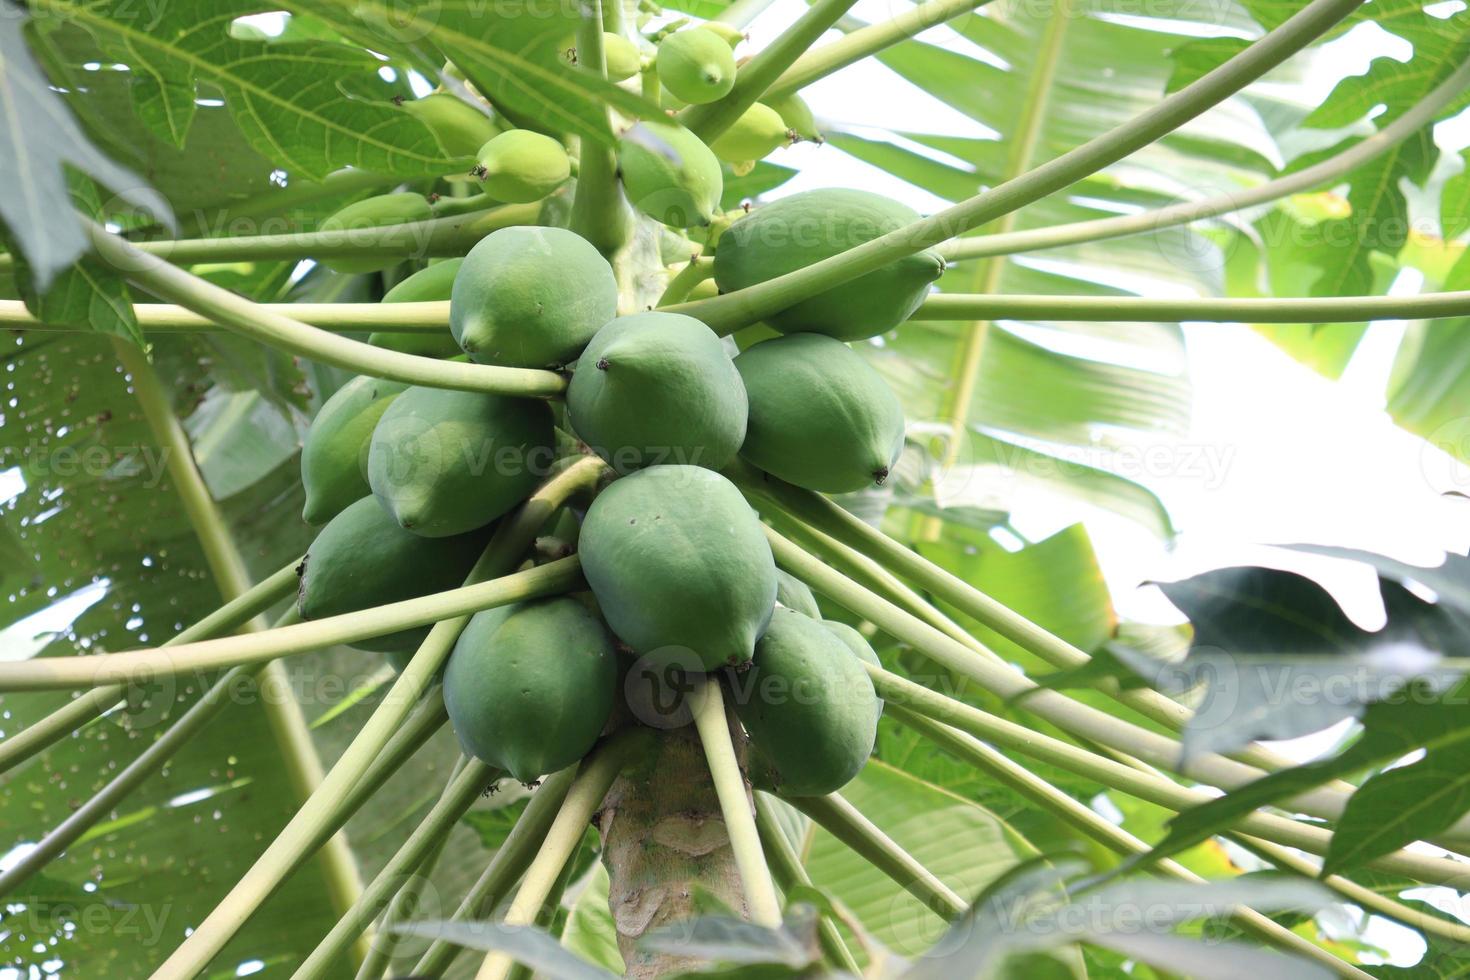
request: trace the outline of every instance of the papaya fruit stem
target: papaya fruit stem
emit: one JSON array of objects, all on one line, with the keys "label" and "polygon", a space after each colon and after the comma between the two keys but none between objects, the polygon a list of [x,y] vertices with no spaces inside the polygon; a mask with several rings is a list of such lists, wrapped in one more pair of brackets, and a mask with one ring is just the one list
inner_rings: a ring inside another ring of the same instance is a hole
[{"label": "papaya fruit stem", "polygon": [[[469,618],[465,610],[434,615],[435,626],[318,788],[226,896],[165,961],[154,976],[161,978],[190,978],[200,974],[272,892],[346,820],[341,801],[353,801],[386,746],[390,745],[417,705],[427,701],[443,713],[442,698],[424,698]],[[587,491],[601,474],[600,468],[579,459],[551,478],[519,509],[501,523],[467,581],[487,585],[482,579],[509,571],[520,563],[540,527],[570,496]],[[371,610],[351,615],[371,618],[382,610]],[[518,576],[506,575],[500,583]]]},{"label": "papaya fruit stem", "polygon": [[780,75],[789,68],[854,5],[855,0],[815,0],[797,20],[738,69],[734,85],[728,93],[714,102],[686,107],[678,115],[678,120],[706,143],[710,143],[726,131],[757,101],[763,96]]},{"label": "papaya fruit stem", "polygon": [[701,677],[695,679],[688,697],[694,720],[724,819],[725,828],[740,876],[751,921],[768,928],[779,928],[782,922],[781,908],[762,847],[753,812],[753,803],[745,776],[734,750],[731,720],[728,715],[717,678]]},{"label": "papaya fruit stem", "polygon": [[[1122,858],[1148,853],[1150,845],[1102,816],[1047,781],[980,740],[916,713],[898,708],[893,718],[950,755],[1008,786],[1041,808],[1054,814],[1087,836]],[[1231,912],[1231,918],[1239,927],[1272,945],[1316,960],[1339,975],[1363,980],[1367,975],[1324,949],[1248,907],[1239,907]],[[1195,883],[1206,880],[1175,861],[1167,858],[1157,862],[1156,870],[1169,877]],[[1469,936],[1470,929],[1461,929]]]},{"label": "papaya fruit stem", "polygon": [[915,254],[1065,188],[1151,144],[1215,106],[1297,53],[1361,6],[1363,0],[1313,0],[1294,15],[1213,70],[1123,124],[1025,173],[943,210],[826,259],[744,289],[694,303],[677,310],[698,317],[719,332],[730,332],[908,255]]},{"label": "papaya fruit stem", "polygon": [[217,322],[230,330],[296,354],[372,376],[418,385],[526,397],[550,398],[564,392],[566,380],[554,372],[473,364],[409,355],[337,336],[267,310],[245,298],[187,272],[90,222],[86,225],[95,253],[136,285]]},{"label": "papaya fruit stem", "polygon": [[[526,870],[524,878],[502,920],[505,925],[532,925],[584,834],[612,784],[634,753],[647,746],[652,733],[648,729],[626,728],[604,739],[584,760],[536,855]],[[476,975],[476,980],[506,980],[515,962],[508,954],[492,950],[484,959]]]},{"label": "papaya fruit stem", "polygon": [[705,256],[694,255],[687,264],[672,277],[656,304],[656,309],[685,301],[696,286],[712,277],[714,273],[713,259]]},{"label": "papaya fruit stem", "polygon": [[[898,719],[905,710],[945,724],[989,743],[1097,781],[1106,786],[1177,812],[1217,799],[1206,791],[1188,788],[1168,778],[1147,773],[953,699],[868,663],[864,665],[888,711]],[[1241,817],[1232,829],[1323,856],[1330,845],[1331,831],[1267,811],[1255,811]],[[1463,862],[1400,850],[1371,862],[1369,866],[1429,882],[1455,881],[1463,872]]]},{"label": "papaya fruit stem", "polygon": [[[584,139],[581,144],[579,168],[570,217],[570,228],[591,242],[605,256],[611,257],[628,243],[633,233],[633,215],[623,195],[618,178],[616,153],[613,146]],[[579,69],[606,78],[604,47],[604,6],[602,0],[582,0],[582,9],[576,32]]]}]

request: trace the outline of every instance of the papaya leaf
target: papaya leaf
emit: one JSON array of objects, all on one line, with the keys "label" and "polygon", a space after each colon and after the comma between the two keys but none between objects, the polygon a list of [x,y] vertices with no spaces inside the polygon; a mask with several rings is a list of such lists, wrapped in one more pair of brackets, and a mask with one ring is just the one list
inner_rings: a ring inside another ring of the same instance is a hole
[{"label": "papaya leaf", "polygon": [[1424,567],[1413,565],[1382,555],[1349,548],[1303,544],[1289,546],[1294,550],[1365,563],[1374,567],[1381,576],[1404,585],[1417,583],[1430,589],[1435,593],[1438,603],[1460,613],[1470,616],[1470,557],[1447,553],[1443,563],[1434,567]]},{"label": "papaya leaf", "polygon": [[[1321,730],[1344,719],[1358,717],[1367,703],[1397,692],[1409,679],[1428,674],[1441,656],[1464,648],[1470,641],[1470,618],[1423,601],[1392,580],[1379,581],[1390,616],[1386,627],[1376,632],[1363,631],[1349,620],[1326,590],[1302,575],[1265,568],[1222,569],[1159,587],[1190,620],[1195,630],[1194,644],[1170,685],[1180,691],[1204,682],[1207,690],[1183,735],[1183,755],[1233,750],[1256,738],[1291,738]],[[1451,685],[1455,674],[1444,674],[1433,681],[1439,688]]]},{"label": "papaya leaf", "polygon": [[738,918],[703,916],[679,922],[656,930],[644,936],[639,945],[650,951],[732,964],[779,964],[798,971],[812,965],[818,958],[815,912],[810,906],[797,906],[787,910],[782,926],[777,929],[767,928]]},{"label": "papaya leaf", "polygon": [[616,974],[586,961],[561,945],[550,933],[536,927],[512,925],[501,922],[459,922],[443,920],[427,920],[393,925],[390,930],[401,935],[443,940],[459,947],[488,952],[502,952],[541,973],[556,980],[615,980]]},{"label": "papaya leaf", "polygon": [[1457,237],[1470,227],[1470,149],[1461,152],[1462,169],[1459,173],[1447,180],[1441,192],[1440,213],[1443,238],[1450,239]]},{"label": "papaya leaf", "polygon": [[1166,94],[1173,93],[1197,80],[1243,50],[1250,42],[1246,39],[1234,37],[1218,37],[1193,40],[1177,46],[1171,54],[1174,66],[1165,87]]},{"label": "papaya leaf", "polygon": [[1377,766],[1386,765],[1421,747],[1433,751],[1470,740],[1470,719],[1464,709],[1470,694],[1470,682],[1463,678],[1452,687],[1442,690],[1429,683],[1413,682],[1395,696],[1369,705],[1362,715],[1363,733],[1338,754],[1269,774],[1223,796],[1180,813],[1170,822],[1167,836],[1135,863],[1147,864],[1175,854],[1215,834],[1231,828],[1244,815],[1263,806],[1277,804],[1323,783]]},{"label": "papaya leaf", "polygon": [[1470,744],[1461,741],[1425,755],[1421,760],[1373,775],[1349,798],[1344,812],[1336,825],[1322,869],[1324,875],[1347,871],[1417,840],[1428,839],[1456,823],[1470,808]]},{"label": "papaya leaf", "polygon": [[[141,21],[137,5],[121,0],[88,5],[70,0],[47,0],[39,9],[89,30],[109,59],[131,68],[133,106],[140,119],[159,137],[181,146],[196,115],[196,102],[212,91],[220,93],[249,145],[278,166],[311,180],[348,165],[388,175],[429,176],[452,169],[456,162],[445,157],[428,128],[391,102],[389,83],[378,83],[384,93],[381,101],[360,97],[373,86],[383,62],[364,49],[323,41],[272,43],[235,37],[227,29],[234,18],[257,12],[257,5],[227,0],[160,6]],[[344,98],[344,91],[358,92],[359,98]]]},{"label": "papaya leaf", "polygon": [[[90,249],[82,224],[67,214],[69,198],[65,167],[69,166],[95,177],[122,199],[171,225],[172,215],[163,199],[136,175],[108,159],[91,144],[31,56],[23,32],[30,16],[8,0],[0,0],[0,89],[8,94],[0,105],[0,128],[11,135],[0,150],[0,185],[7,189],[0,197],[0,221],[12,243],[25,255],[37,290],[46,293],[59,275]],[[66,286],[58,305],[70,313],[91,302],[75,283]]]},{"label": "papaya leaf", "polygon": [[[1410,324],[1397,354],[1388,399],[1388,411],[1398,425],[1423,437],[1433,447],[1464,463],[1470,463],[1470,346],[1462,342],[1470,319],[1461,318],[1450,320],[1422,321]],[[1451,275],[1470,273],[1470,262],[1461,261]],[[1426,476],[1438,473],[1438,468],[1431,470],[1426,458]],[[1459,479],[1453,472],[1447,479]]]}]

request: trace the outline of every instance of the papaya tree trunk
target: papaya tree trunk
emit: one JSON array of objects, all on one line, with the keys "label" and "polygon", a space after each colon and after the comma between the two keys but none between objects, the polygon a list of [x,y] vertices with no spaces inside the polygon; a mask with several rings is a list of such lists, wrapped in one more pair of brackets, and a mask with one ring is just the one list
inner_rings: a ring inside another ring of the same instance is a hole
[{"label": "papaya tree trunk", "polygon": [[600,817],[604,861],[610,876],[609,901],[628,978],[647,980],[699,965],[696,957],[653,953],[637,948],[639,939],[650,932],[696,915],[696,889],[728,907],[735,914],[748,918],[741,882],[716,794],[697,734],[691,726],[660,734],[655,751],[624,772],[610,790]]}]

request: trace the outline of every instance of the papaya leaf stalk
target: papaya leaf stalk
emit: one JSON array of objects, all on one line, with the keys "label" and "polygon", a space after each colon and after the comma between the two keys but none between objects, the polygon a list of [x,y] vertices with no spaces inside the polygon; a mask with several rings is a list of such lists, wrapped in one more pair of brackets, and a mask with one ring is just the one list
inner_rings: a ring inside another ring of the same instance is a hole
[{"label": "papaya leaf stalk", "polygon": [[1170,133],[1275,68],[1357,9],[1362,0],[1313,0],[1310,4],[1224,63],[1126,123],[1016,178],[932,215],[832,257],[748,288],[676,308],[703,320],[719,332],[730,332],[910,254],[917,253],[1036,201],[1094,173]]},{"label": "papaya leaf stalk", "polygon": [[[787,895],[796,887],[812,887],[812,882],[795,850],[782,831],[773,813],[770,798],[765,794],[754,794],[757,826],[765,852],[769,857],[772,872]],[[854,976],[861,976],[861,969],[846,944],[832,916],[823,913],[818,924],[818,939],[826,957],[832,965]]]}]

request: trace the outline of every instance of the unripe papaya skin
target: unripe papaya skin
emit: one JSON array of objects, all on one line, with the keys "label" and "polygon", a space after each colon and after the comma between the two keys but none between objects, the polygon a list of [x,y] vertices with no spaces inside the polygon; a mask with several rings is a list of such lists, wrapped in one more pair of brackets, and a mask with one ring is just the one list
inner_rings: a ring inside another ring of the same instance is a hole
[{"label": "unripe papaya skin", "polygon": [[[918,220],[917,213],[898,202],[871,192],[843,189],[821,189],[795,194],[762,207],[732,226],[721,239],[714,266],[716,280],[722,292],[731,292],[777,277],[835,255]],[[934,250],[924,250],[799,302],[767,318],[772,326],[785,333],[812,332],[850,341],[876,336],[896,327],[916,310],[944,269],[943,259]]]},{"label": "unripe papaya skin", "polygon": [[[352,233],[369,229],[431,219],[434,213],[427,199],[421,194],[410,192],[397,192],[374,196],[345,206],[321,222],[319,231],[346,233],[348,242],[352,241]],[[334,257],[322,260],[324,264],[334,271],[345,274],[365,274],[389,268],[397,262],[397,258],[372,258]]]},{"label": "unripe papaya skin", "polygon": [[659,463],[686,463],[718,470],[733,460],[745,436],[748,407],[743,383],[720,339],[702,322],[681,314],[649,312],[616,318],[598,331],[579,360],[566,397],[573,431],[621,474]]},{"label": "unripe papaya skin", "polygon": [[[306,621],[349,613],[460,587],[490,538],[489,529],[452,537],[426,538],[403,530],[372,496],[355,501],[328,522],[312,543],[299,569],[298,609]],[[358,648],[389,653],[407,653],[416,649],[431,629],[426,625],[354,643]]]},{"label": "unripe papaya skin", "polygon": [[778,112],[758,102],[751,105],[726,131],[712,141],[710,148],[718,158],[730,163],[759,160],[789,141],[788,128]]},{"label": "unripe papaya skin", "polygon": [[764,633],[774,608],[777,579],[770,549],[758,520],[739,492],[725,477],[698,466],[669,465],[652,467],[614,481],[594,500],[583,522],[579,550],[583,571],[607,621],[620,640],[657,663],[680,663],[692,669],[744,664],[750,659],[757,639]]},{"label": "unripe papaya skin", "polygon": [[486,610],[475,615],[461,634],[444,670],[443,695],[452,726],[464,750],[487,764],[504,769],[524,784],[580,760],[593,746],[611,714],[617,682],[616,648],[612,636],[594,612],[575,598],[561,596]]},{"label": "unripe papaya skin", "polygon": [[305,498],[303,520],[311,526],[321,526],[354,502],[370,493],[366,475],[366,456],[373,429],[393,398],[407,388],[406,384],[359,375],[347,382],[323,403],[312,422],[303,444],[301,472]]},{"label": "unripe papaya skin", "polygon": [[878,714],[877,697],[866,671],[838,637],[819,622],[790,609],[778,608],[756,648],[751,669],[730,680],[736,712],[751,740],[750,777],[755,787],[793,797],[826,795],[842,788],[856,776],[871,755],[876,737]]},{"label": "unripe papaya skin", "polygon": [[574,360],[600,327],[617,315],[618,287],[611,266],[590,242],[569,230],[548,227],[518,226],[493,231],[470,250],[453,285],[450,313],[451,332],[462,349],[476,362],[516,367],[544,368],[561,366]]},{"label": "unripe papaya skin", "polygon": [[638,209],[661,223],[676,227],[707,226],[713,219],[723,191],[723,172],[713,152],[688,129],[671,122],[643,121],[621,139],[619,154],[619,169],[628,198]]},{"label": "unripe papaya skin", "polygon": [[845,493],[884,483],[902,451],[905,427],[901,404],[879,374],[857,353],[840,342],[819,334],[790,334],[753,345],[733,361],[746,384],[750,410],[746,440],[739,453],[747,462],[785,481],[807,489],[828,493]]},{"label": "unripe papaya skin", "polygon": [[642,68],[642,58],[638,47],[631,41],[617,34],[604,32],[603,41],[603,51],[606,76],[611,82],[621,82],[638,75]]},{"label": "unripe papaya skin", "polygon": [[550,136],[524,129],[513,129],[496,135],[478,149],[476,172],[483,182],[485,192],[495,200],[507,203],[530,203],[545,198],[570,178],[570,162],[564,146]]},{"label": "unripe papaya skin", "polygon": [[736,70],[731,44],[718,34],[703,27],[696,27],[678,31],[664,38],[659,45],[655,62],[660,81],[675,98],[692,105],[712,102],[724,97],[734,87]]},{"label": "unripe papaya skin", "polygon": [[810,588],[803,582],[784,570],[777,568],[777,602],[788,608],[814,619],[821,619],[820,610],[816,599]]},{"label": "unripe papaya skin", "polygon": [[481,393],[410,387],[384,412],[373,432],[368,455],[368,481],[376,498],[402,528],[430,538],[457,535],[482,527],[504,514],[533,491],[554,460],[554,435],[551,410],[545,402]]},{"label": "unripe papaya skin", "polygon": [[[392,303],[448,301],[456,273],[463,262],[463,258],[452,258],[433,263],[402,280],[386,293],[381,302]],[[419,356],[445,358],[458,355],[462,352],[449,331],[428,333],[377,332],[370,335],[367,341],[374,346]]]},{"label": "unripe papaya skin", "polygon": [[[864,635],[848,624],[831,620],[823,620],[822,625],[841,640],[858,659],[881,669],[884,665]],[[884,707],[883,699],[877,696],[875,691],[875,706],[877,714],[880,718]]]},{"label": "unripe papaya skin", "polygon": [[742,41],[746,40],[746,35],[740,28],[717,21],[710,21],[700,25],[701,29],[709,31],[717,35],[727,42],[731,49],[736,48]]},{"label": "unripe papaya skin", "polygon": [[472,158],[484,144],[500,131],[489,116],[465,101],[448,92],[436,92],[419,99],[402,102],[402,107],[421,121],[433,134],[447,157],[454,159]]}]

